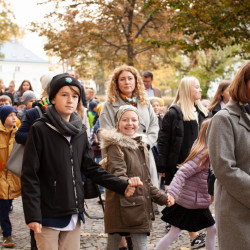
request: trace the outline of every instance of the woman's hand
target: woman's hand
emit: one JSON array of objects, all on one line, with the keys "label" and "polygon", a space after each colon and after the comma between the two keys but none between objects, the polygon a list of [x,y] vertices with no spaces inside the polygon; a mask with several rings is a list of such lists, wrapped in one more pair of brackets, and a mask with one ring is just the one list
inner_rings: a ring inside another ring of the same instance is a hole
[{"label": "woman's hand", "polygon": [[129,184],[126,189],[124,195],[126,196],[124,197],[129,197],[133,195],[137,186],[143,186],[143,184],[140,179],[139,177],[133,177],[129,179],[128,182]]},{"label": "woman's hand", "polygon": [[40,223],[34,222],[32,222],[28,224],[28,227],[36,233],[41,233],[42,225]]},{"label": "woman's hand", "polygon": [[169,194],[167,194],[167,201],[168,207],[173,206],[175,204],[175,200],[173,196]]}]

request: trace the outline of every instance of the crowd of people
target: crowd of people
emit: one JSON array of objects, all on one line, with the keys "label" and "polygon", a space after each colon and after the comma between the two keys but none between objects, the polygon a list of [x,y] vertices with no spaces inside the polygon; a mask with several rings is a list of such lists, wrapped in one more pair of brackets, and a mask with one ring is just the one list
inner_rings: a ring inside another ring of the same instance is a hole
[{"label": "crowd of people", "polygon": [[[73,70],[60,74],[46,73],[39,78],[43,91],[41,96],[37,98],[29,80],[24,80],[16,92],[13,80],[7,89],[0,78],[0,136],[1,140],[0,157],[0,220],[3,238],[3,247],[15,247],[9,215],[12,207],[12,200],[21,195],[23,204],[25,221],[30,229],[31,239],[31,249],[80,249],[80,224],[85,223],[84,214],[84,183],[87,177],[98,185],[102,199],[105,203],[104,220],[105,231],[108,235],[106,248],[110,250],[123,249],[146,250],[146,238],[150,233],[155,214],[161,214],[161,218],[165,223],[166,234],[156,245],[156,250],[166,250],[184,229],[189,232],[191,249],[197,249],[205,246],[207,250],[214,250],[218,234],[219,249],[250,249],[250,242],[248,238],[249,203],[248,187],[250,170],[250,135],[250,61],[246,61],[239,70],[232,81],[222,80],[213,99],[209,102],[202,100],[202,92],[198,78],[186,75],[180,82],[171,106],[166,107],[160,90],[153,85],[153,74],[149,71],[140,74],[135,67],[124,65],[116,68],[113,72],[107,87],[106,99],[103,103],[97,98],[95,88],[82,84],[79,80],[79,73]],[[21,179],[4,167],[11,153],[14,142],[25,146],[23,157]],[[212,215],[209,207],[215,199],[215,219]],[[216,177],[215,185],[208,180],[212,174]],[[157,204],[166,206],[161,212]],[[212,187],[212,194],[208,188],[208,182]],[[201,229],[206,229],[206,233],[199,233]]]}]

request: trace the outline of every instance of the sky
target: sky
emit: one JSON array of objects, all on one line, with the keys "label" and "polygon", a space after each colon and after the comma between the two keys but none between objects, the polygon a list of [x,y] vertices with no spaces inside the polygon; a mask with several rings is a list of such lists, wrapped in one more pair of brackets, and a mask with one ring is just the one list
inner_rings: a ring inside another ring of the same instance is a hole
[{"label": "sky", "polygon": [[44,59],[47,59],[46,55],[43,49],[43,46],[45,42],[45,38],[39,37],[38,34],[30,32],[27,28],[31,22],[39,22],[43,20],[43,18],[44,14],[48,12],[48,7],[43,6],[41,5],[37,6],[37,2],[41,2],[41,0],[9,0],[11,10],[12,10],[16,18],[15,22],[16,22],[18,26],[24,29],[26,34],[24,35],[23,39],[19,40],[19,41],[22,45],[30,50],[35,54],[39,56]]}]

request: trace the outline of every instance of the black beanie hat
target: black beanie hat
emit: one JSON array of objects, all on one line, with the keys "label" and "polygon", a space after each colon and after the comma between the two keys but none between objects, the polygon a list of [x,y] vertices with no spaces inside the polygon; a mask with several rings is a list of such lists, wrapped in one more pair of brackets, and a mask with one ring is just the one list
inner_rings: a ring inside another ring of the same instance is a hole
[{"label": "black beanie hat", "polygon": [[57,93],[62,87],[67,86],[75,86],[79,89],[80,93],[79,99],[78,102],[80,101],[81,97],[81,85],[79,81],[73,77],[71,76],[67,73],[62,73],[64,74],[59,74],[53,77],[50,83],[49,90],[49,97],[50,103],[56,95]]},{"label": "black beanie hat", "polygon": [[0,118],[3,125],[4,125],[5,121],[9,114],[13,112],[17,113],[16,109],[12,106],[6,105],[4,105],[0,107]]}]

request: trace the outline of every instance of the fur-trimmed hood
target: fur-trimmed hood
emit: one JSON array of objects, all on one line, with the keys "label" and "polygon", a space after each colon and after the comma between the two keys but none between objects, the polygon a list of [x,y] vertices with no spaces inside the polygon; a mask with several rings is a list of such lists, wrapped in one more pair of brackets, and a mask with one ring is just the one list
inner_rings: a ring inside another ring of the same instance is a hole
[{"label": "fur-trimmed hood", "polygon": [[138,141],[140,142],[146,143],[146,141],[147,141],[145,136],[140,134],[135,134],[133,137],[127,136],[119,132],[115,129],[101,129],[99,134],[101,139],[100,144],[100,148],[103,149],[107,148],[112,145],[119,145],[120,147],[124,147],[132,149],[134,149],[138,148]]}]

